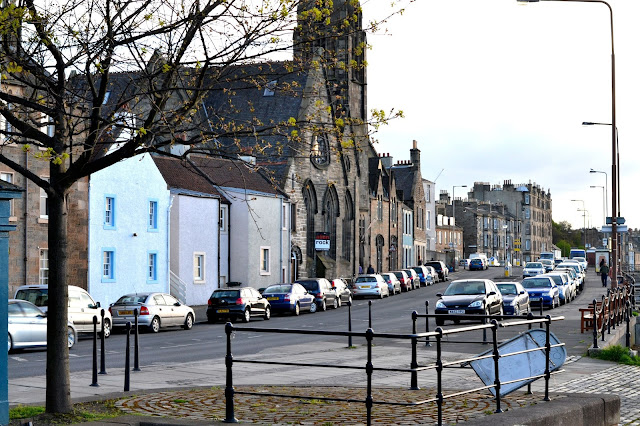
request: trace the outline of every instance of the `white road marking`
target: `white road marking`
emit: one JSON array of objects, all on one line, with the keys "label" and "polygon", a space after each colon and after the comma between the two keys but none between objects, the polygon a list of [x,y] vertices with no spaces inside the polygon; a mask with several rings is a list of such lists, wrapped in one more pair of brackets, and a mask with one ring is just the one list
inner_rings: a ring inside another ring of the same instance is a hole
[{"label": "white road marking", "polygon": [[28,362],[28,360],[21,357],[15,356],[11,356],[10,358],[16,361],[21,362]]}]

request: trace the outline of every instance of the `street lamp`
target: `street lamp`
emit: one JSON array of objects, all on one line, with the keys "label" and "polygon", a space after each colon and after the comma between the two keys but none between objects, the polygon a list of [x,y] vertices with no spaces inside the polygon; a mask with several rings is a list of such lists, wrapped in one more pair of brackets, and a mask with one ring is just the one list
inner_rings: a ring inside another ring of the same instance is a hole
[{"label": "street lamp", "polygon": [[[591,220],[589,211],[583,208],[584,209],[577,209],[577,211],[579,211],[583,212],[583,224],[586,218],[584,217],[588,215],[589,219],[588,224],[589,222],[589,229],[591,226]],[[586,245],[587,238],[586,231],[586,227],[584,224],[585,228],[584,226],[584,242],[585,240],[584,247],[586,253],[587,247],[587,243]]]},{"label": "street lamp", "polygon": [[[608,176],[606,172],[602,171],[595,170],[591,168],[590,171],[590,173],[601,173],[605,175],[605,197],[607,196],[606,193],[606,189],[608,186]],[[608,215],[608,202],[607,204],[605,200],[605,210],[606,214],[605,219],[605,224],[606,222],[606,218]]]},{"label": "street lamp", "polygon": [[[616,113],[615,90],[615,61],[613,21],[613,12],[611,6],[605,0],[542,0],[545,1],[562,1],[588,3],[600,3],[606,5],[609,11],[610,17],[611,58],[611,115],[612,137],[611,145],[612,147],[612,164],[611,168],[612,178],[612,222],[611,226],[612,238],[612,277],[614,277],[613,285],[617,285],[618,263],[618,237],[617,226],[618,206],[616,197],[617,191],[617,179],[618,173],[616,133]],[[540,0],[517,0],[521,3],[526,3],[537,2]]]},{"label": "street lamp", "polygon": [[[584,247],[586,251],[586,229],[585,216],[583,213],[583,233]],[[583,207],[582,211],[586,211],[585,209],[585,205],[583,200],[574,200],[576,199],[570,201],[575,202],[581,202]],[[580,209],[577,210],[580,211]]]},{"label": "street lamp", "polygon": [[604,186],[595,185],[591,185],[590,188],[600,188],[602,189],[603,197],[603,222],[601,223],[605,224],[606,222],[606,215],[605,211],[606,205],[606,200],[605,193],[606,187]]},{"label": "street lamp", "polygon": [[[461,188],[465,188],[468,186],[466,185],[454,185],[452,189],[452,213],[454,224],[455,222],[455,188],[457,187]],[[452,228],[452,246],[454,255],[453,264],[454,262],[453,269],[455,271],[457,261],[457,257],[456,255],[457,253],[455,245],[455,230],[451,224]]]},{"label": "street lamp", "polygon": [[[619,147],[619,132],[616,126],[615,131],[615,136],[617,155],[617,162],[618,166],[617,171],[617,175],[615,176],[616,180],[617,192],[617,206],[618,214],[620,214],[620,205],[621,207],[620,198],[620,169],[619,164],[620,166]],[[583,122],[582,125],[595,125],[612,126],[611,123],[587,122]],[[603,171],[599,173],[604,173]],[[593,171],[593,173],[597,171]],[[608,210],[607,213],[608,216]]]}]

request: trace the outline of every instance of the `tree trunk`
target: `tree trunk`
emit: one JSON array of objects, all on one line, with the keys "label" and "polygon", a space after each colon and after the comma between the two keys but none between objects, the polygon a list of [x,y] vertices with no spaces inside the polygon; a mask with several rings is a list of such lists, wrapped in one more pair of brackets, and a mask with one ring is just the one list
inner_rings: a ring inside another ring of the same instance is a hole
[{"label": "tree trunk", "polygon": [[[66,191],[51,190],[48,195],[49,210],[48,214],[49,268],[48,315],[47,340],[46,411],[50,413],[66,413],[72,411],[70,388],[69,350],[67,340],[68,306],[67,259],[67,202]],[[51,180],[52,186],[55,181],[52,172]]]}]

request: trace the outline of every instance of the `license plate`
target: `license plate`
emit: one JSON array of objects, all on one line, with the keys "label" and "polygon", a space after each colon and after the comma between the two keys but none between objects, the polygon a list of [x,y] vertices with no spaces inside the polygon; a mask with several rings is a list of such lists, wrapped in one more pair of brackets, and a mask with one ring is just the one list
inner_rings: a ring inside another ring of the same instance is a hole
[{"label": "license plate", "polygon": [[220,313],[229,313],[229,309],[219,309],[215,312]]},{"label": "license plate", "polygon": [[271,301],[278,300],[280,299],[277,297],[267,297],[267,300]]},{"label": "license plate", "polygon": [[448,313],[451,314],[464,314],[465,312],[465,310],[448,310]]},{"label": "license plate", "polygon": [[372,287],[369,285],[363,285],[359,287],[362,289],[368,289]]},{"label": "license plate", "polygon": [[119,310],[118,313],[119,315],[124,316],[129,315],[133,315],[133,311],[131,310]]},{"label": "license plate", "polygon": [[540,301],[541,298],[539,297],[530,297],[530,301]]}]

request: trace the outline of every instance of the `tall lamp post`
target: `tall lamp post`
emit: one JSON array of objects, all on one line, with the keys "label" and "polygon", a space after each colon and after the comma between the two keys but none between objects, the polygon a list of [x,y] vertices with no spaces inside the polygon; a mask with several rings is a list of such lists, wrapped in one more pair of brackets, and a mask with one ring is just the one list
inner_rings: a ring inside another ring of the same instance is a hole
[{"label": "tall lamp post", "polygon": [[[588,216],[589,217],[589,221],[586,223],[589,223],[589,228],[591,228],[591,219],[589,211],[583,208],[584,209],[578,209],[576,210],[582,212],[583,218],[583,222],[585,221],[585,217]],[[586,230],[586,226],[582,229],[584,229],[584,238],[585,244],[584,242],[585,253],[587,249],[587,245],[586,243],[587,239]]]},{"label": "tall lamp post", "polygon": [[608,184],[608,176],[606,172],[602,171],[594,170],[595,169],[590,169],[590,173],[601,173],[605,175],[605,210],[606,214],[604,223],[605,222],[606,224],[606,218],[608,215],[608,204],[606,201],[607,193],[606,195]]},{"label": "tall lamp post", "polygon": [[[611,226],[612,234],[612,277],[614,277],[613,283],[617,286],[618,262],[618,247],[617,218],[618,214],[617,193],[617,170],[618,166],[617,159],[616,126],[615,78],[615,63],[613,14],[611,6],[605,0],[541,0],[545,1],[579,2],[584,3],[600,3],[606,5],[609,11],[610,17],[611,59],[611,102],[612,150],[612,165],[611,169],[612,177],[612,222]],[[526,3],[537,2],[540,0],[516,0],[521,3]]]},{"label": "tall lamp post", "polygon": [[601,223],[605,224],[606,222],[606,200],[605,193],[606,187],[604,186],[595,185],[591,185],[590,188],[600,188],[602,189],[603,199],[603,222]]},{"label": "tall lamp post", "polygon": [[[619,152],[620,154],[619,145],[619,132],[616,126],[615,128],[615,139],[617,155],[617,175],[613,177],[616,179],[617,193],[617,209],[619,215],[621,208],[620,195],[620,159]],[[587,122],[583,122],[582,125],[595,125],[612,126],[612,123]],[[591,169],[590,173],[594,173],[598,172],[598,171]],[[599,172],[600,173],[606,173],[604,172]],[[605,185],[609,186],[607,183]],[[607,214],[608,216],[608,209]]]},{"label": "tall lamp post", "polygon": [[[453,258],[453,269],[455,272],[457,260],[456,257],[456,253],[457,253],[455,245],[455,229],[452,224],[452,240],[451,242],[454,255]],[[465,188],[468,186],[466,185],[454,185],[452,188],[452,211],[453,221],[455,224],[455,188],[459,187],[460,188]]]},{"label": "tall lamp post", "polygon": [[[585,216],[583,212],[583,234],[584,246],[586,252],[586,227]],[[581,202],[583,207],[582,210],[578,209],[578,211],[586,211],[585,209],[585,205],[583,200],[574,200],[576,199],[570,201],[575,202]]]}]

